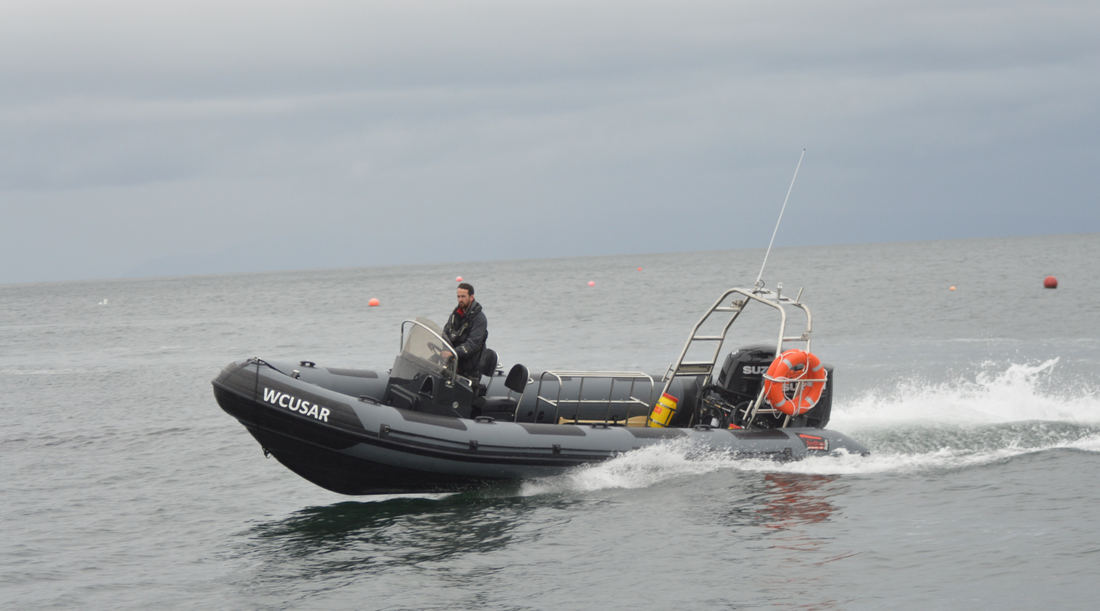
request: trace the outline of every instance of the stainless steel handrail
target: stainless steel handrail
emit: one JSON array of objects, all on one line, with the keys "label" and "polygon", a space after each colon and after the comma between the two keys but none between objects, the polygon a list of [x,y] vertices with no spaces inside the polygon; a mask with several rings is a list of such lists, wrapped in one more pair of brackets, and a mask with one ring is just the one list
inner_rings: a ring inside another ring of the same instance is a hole
[{"label": "stainless steel handrail", "polygon": [[[581,378],[576,399],[565,399],[565,403],[574,403],[578,406],[573,421],[579,421],[580,405],[607,405],[604,422],[609,423],[611,408],[615,405],[639,405],[646,409],[646,415],[648,419],[648,409],[652,400],[655,383],[652,377],[644,372],[630,371],[544,371],[540,376],[535,399],[535,407],[536,413],[541,401],[555,408],[554,417],[551,422],[557,424],[560,416],[561,396],[566,378]],[[585,379],[611,379],[607,399],[583,399],[583,393]],[[614,399],[614,391],[617,378],[630,378],[631,384],[627,399]],[[555,400],[542,396],[541,391],[547,376],[552,376],[559,386]],[[633,395],[638,379],[648,380],[650,387],[648,402]],[[630,417],[630,407],[628,407],[624,424]]]},{"label": "stainless steel handrail", "polygon": [[[675,377],[682,375],[707,375],[713,383],[715,373],[714,369],[720,352],[730,328],[750,302],[758,302],[776,310],[781,317],[775,355],[782,354],[784,342],[799,341],[805,342],[805,350],[809,352],[812,333],[812,318],[810,310],[800,301],[802,290],[794,300],[783,296],[781,287],[775,292],[760,287],[752,289],[734,288],[726,290],[703,315],[694,326],[688,339],[676,360],[669,366],[663,377],[664,385],[661,393],[667,393]],[[715,348],[708,362],[690,362],[686,364],[693,368],[680,373],[685,364],[684,360],[693,343],[699,341],[715,341]],[[716,336],[698,336],[699,330],[714,312],[731,312],[732,316],[724,325],[721,335],[722,341],[716,341]],[[806,328],[800,336],[786,336],[787,314],[785,307],[789,305],[802,310],[806,316]],[[764,396],[762,385],[761,390],[752,405],[746,421],[750,423],[760,409]],[[727,298],[735,294],[743,296],[743,300],[734,300],[731,306],[722,306]],[[790,420],[789,415],[784,422],[784,427]]]}]

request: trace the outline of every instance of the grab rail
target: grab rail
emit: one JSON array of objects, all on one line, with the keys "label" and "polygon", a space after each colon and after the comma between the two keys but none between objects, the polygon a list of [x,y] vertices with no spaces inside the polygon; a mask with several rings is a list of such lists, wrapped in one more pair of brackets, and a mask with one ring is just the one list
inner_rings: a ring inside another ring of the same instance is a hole
[{"label": "grab rail", "polygon": [[[648,419],[649,412],[655,388],[655,383],[652,377],[644,372],[630,371],[546,371],[540,375],[535,401],[535,412],[542,402],[554,408],[554,418],[550,421],[555,424],[559,423],[561,404],[576,404],[576,409],[572,419],[573,423],[580,423],[580,410],[582,405],[607,405],[602,423],[607,424],[611,423],[611,409],[618,404],[627,406],[623,424],[628,423],[633,406],[640,406]],[[584,399],[584,382],[590,379],[610,379],[607,399]],[[581,380],[575,399],[568,398],[563,400],[561,396],[565,382],[577,377]],[[626,398],[614,399],[615,383],[629,377],[630,387]],[[542,388],[549,375],[558,385],[556,398],[552,398],[542,396]],[[649,382],[649,393],[647,401],[635,396],[635,388],[639,380]]]}]

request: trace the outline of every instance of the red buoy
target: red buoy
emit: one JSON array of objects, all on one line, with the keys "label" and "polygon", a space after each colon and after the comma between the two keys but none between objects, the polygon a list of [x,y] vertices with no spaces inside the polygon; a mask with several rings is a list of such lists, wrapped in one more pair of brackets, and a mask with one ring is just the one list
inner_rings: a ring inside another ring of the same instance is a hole
[{"label": "red buoy", "polygon": [[372,307],[380,305],[380,301],[376,298],[371,298],[368,302],[368,306]]},{"label": "red buoy", "polygon": [[589,287],[595,286],[595,282],[593,281],[589,281],[588,284]]},{"label": "red buoy", "polygon": [[463,281],[463,277],[461,276],[457,276],[455,280],[457,281],[455,282],[461,282]]},{"label": "red buoy", "polygon": [[1044,281],[1044,288],[1051,289],[1055,289],[1058,285],[1058,281],[1056,277],[1052,276],[1047,276]]}]

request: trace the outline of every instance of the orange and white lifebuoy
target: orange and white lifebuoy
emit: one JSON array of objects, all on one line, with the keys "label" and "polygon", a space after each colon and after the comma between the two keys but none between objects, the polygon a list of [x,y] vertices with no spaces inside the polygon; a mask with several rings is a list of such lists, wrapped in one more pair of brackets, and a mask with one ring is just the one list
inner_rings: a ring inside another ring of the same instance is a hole
[{"label": "orange and white lifebuoy", "polygon": [[[817,356],[806,351],[794,349],[783,353],[771,363],[765,376],[764,389],[765,398],[772,407],[789,416],[798,416],[812,409],[821,397],[826,384],[827,373]],[[786,384],[794,384],[794,395],[788,399],[785,389]]]}]

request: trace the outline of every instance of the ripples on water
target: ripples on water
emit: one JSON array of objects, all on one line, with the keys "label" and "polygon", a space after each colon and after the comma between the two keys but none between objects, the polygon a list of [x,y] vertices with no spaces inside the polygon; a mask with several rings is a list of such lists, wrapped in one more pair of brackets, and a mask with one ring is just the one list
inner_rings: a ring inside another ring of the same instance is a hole
[{"label": "ripples on water", "polygon": [[[349,498],[319,490],[264,456],[245,430],[216,407],[208,382],[225,363],[242,357],[307,358],[329,365],[386,368],[397,347],[397,324],[418,314],[441,318],[451,307],[456,271],[473,280],[490,316],[491,342],[506,364],[663,370],[700,312],[730,278],[754,279],[761,253],[754,251],[433,266],[0,287],[0,369],[5,379],[0,437],[0,608],[444,609],[913,609],[1092,608],[1100,547],[1100,379],[1100,312],[1094,266],[1100,247],[1097,235],[1045,238],[780,250],[773,253],[768,276],[806,287],[815,315],[815,350],[836,366],[837,397],[831,426],[869,445],[874,454],[778,463],[691,452],[675,444],[649,448],[555,477],[452,496]],[[1035,287],[1054,269],[1063,287],[1046,293]],[[383,298],[382,308],[363,307],[371,296]]]},{"label": "ripples on water", "polygon": [[[482,604],[494,608],[533,608],[584,606],[586,599],[611,608],[628,608],[648,598],[670,600],[684,595],[686,582],[694,581],[718,600],[728,578],[731,588],[736,581],[737,555],[773,548],[778,540],[785,555],[795,551],[827,562],[819,543],[792,531],[804,525],[827,521],[835,509],[828,496],[840,492],[831,476],[766,474],[749,478],[712,477],[708,484],[730,501],[714,506],[714,493],[702,493],[696,483],[648,491],[645,500],[614,490],[539,492],[504,489],[432,500],[396,499],[378,503],[347,502],[304,509],[282,519],[255,526],[237,553],[258,563],[241,585],[271,594],[271,589],[299,594],[303,583],[313,583],[318,592],[355,583],[385,582],[377,608],[467,608]],[[672,533],[667,522],[687,520]],[[697,502],[699,511],[688,515],[686,509]],[[665,565],[672,555],[677,566]]]}]

